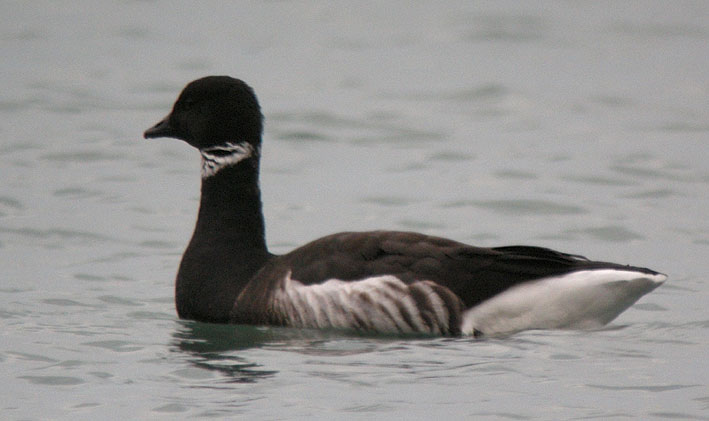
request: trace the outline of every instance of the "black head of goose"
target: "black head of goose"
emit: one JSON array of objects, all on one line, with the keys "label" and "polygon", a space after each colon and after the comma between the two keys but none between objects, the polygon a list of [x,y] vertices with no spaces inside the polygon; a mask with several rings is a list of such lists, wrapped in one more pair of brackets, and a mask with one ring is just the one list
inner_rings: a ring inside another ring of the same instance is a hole
[{"label": "black head of goose", "polygon": [[267,249],[259,185],[259,163],[263,118],[254,91],[243,81],[226,76],[210,76],[190,82],[180,94],[170,114],[144,134],[145,138],[170,137],[181,139],[199,150],[202,157],[202,181],[200,205],[195,231],[181,261],[176,281],[176,304],[179,317],[208,322],[351,329],[372,332],[445,334],[449,335],[499,335],[528,329],[591,328],[605,325],[666,279],[666,275],[644,268],[596,261],[539,247],[520,246],[481,248],[442,238],[409,232],[387,231],[337,233],[315,240],[284,255],[272,255]]}]

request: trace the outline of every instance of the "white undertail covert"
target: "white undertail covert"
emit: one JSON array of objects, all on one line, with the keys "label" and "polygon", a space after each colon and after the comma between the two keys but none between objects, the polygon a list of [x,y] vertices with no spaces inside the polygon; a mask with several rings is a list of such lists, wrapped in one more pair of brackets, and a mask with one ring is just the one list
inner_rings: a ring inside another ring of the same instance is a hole
[{"label": "white undertail covert", "polygon": [[644,295],[661,285],[667,277],[662,274],[651,274],[629,270],[602,269],[578,271],[559,276],[550,277],[519,284],[465,311],[461,328],[463,334],[472,334],[476,330],[483,333],[487,336],[509,334],[530,329],[591,329],[598,328],[610,322]]}]

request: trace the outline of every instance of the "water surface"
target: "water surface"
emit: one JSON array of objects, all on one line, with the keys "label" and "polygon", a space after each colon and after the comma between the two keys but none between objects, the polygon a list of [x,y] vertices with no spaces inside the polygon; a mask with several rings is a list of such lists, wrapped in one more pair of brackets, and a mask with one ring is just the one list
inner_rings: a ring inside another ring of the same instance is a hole
[{"label": "water surface", "polygon": [[[709,8],[705,2],[444,2],[256,2],[76,1],[72,3],[4,1],[0,6],[3,88],[0,98],[0,332],[0,410],[3,419],[179,419],[202,418],[289,419],[576,419],[580,418],[709,419],[709,373],[705,361],[708,347],[709,199]],[[267,118],[261,174],[270,249],[281,254],[313,238],[337,231],[385,228],[420,231],[480,245],[535,244],[605,260],[651,267],[671,275],[667,284],[644,298],[605,329],[591,332],[527,332],[500,339],[367,337],[330,332],[200,324],[176,319],[172,295],[174,274],[195,221],[199,192],[199,156],[179,140],[141,140],[142,131],[162,118],[185,83],[206,74],[229,74],[247,80],[257,91]]]}]

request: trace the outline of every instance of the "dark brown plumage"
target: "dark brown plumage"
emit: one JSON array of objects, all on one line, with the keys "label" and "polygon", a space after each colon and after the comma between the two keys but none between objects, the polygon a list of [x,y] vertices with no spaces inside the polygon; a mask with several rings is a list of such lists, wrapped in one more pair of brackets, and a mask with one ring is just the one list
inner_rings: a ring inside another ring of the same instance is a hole
[{"label": "dark brown plumage", "polygon": [[[491,300],[513,287],[583,271],[612,270],[650,280],[646,287],[623,301],[621,311],[641,296],[661,283],[662,275],[648,269],[596,261],[539,247],[515,246],[492,248],[480,248],[442,238],[409,232],[376,231],[372,232],[344,232],[323,237],[281,256],[272,255],[267,248],[258,179],[262,125],[262,115],[253,90],[242,81],[224,76],[213,76],[194,81],[185,88],[167,117],[145,133],[145,138],[170,137],[181,139],[200,150],[204,164],[199,215],[193,236],[183,256],[176,282],[176,303],[179,317],[210,322],[314,326],[344,326],[362,330],[397,329],[401,331],[425,331],[459,335],[465,312]],[[480,333],[477,327],[470,333]]]}]

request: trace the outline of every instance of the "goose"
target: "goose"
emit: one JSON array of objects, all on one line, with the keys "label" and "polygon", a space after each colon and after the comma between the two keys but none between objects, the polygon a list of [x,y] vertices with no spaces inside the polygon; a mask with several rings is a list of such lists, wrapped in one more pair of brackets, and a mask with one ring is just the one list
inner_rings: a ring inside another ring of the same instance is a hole
[{"label": "goose", "polygon": [[208,76],[190,82],[179,95],[169,115],[143,133],[145,138],[177,138],[198,149],[201,156],[201,194],[196,226],[181,261],[174,285],[177,316],[203,322],[350,330],[375,333],[488,336],[505,335],[530,329],[594,329],[606,324],[666,280],[666,275],[646,268],[590,260],[582,256],[531,246],[477,247],[441,237],[401,231],[342,232],[319,238],[280,256],[268,251],[259,182],[259,168],[264,117],[253,89],[242,80],[226,76]]}]

